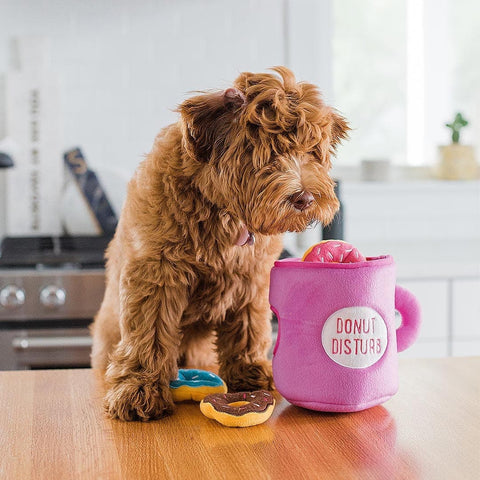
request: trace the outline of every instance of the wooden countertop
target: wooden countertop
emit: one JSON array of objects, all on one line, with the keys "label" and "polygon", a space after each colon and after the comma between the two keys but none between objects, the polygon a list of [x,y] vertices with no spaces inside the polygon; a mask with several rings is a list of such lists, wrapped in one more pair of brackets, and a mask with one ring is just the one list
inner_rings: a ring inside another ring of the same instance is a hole
[{"label": "wooden countertop", "polygon": [[290,479],[480,479],[480,357],[417,360],[400,359],[400,393],[383,405],[362,412],[347,414],[329,414],[310,411],[295,407],[277,395],[277,406],[270,420],[262,425],[240,429],[224,427],[202,415],[196,403],[179,403],[176,414],[166,419],[149,423],[126,423],[105,419],[102,410],[103,383],[97,372],[90,370],[0,372],[0,403],[2,410],[0,425],[0,479],[7,479],[172,479],[213,479],[217,478]]}]

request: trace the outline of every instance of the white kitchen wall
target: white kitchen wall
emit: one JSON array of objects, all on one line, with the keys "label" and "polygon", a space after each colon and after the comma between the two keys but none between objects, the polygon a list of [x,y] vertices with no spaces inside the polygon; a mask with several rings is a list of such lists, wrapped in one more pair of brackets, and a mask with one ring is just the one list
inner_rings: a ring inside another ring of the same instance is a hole
[{"label": "white kitchen wall", "polygon": [[[238,73],[245,70],[262,71],[271,66],[290,63],[302,77],[330,89],[330,80],[324,69],[328,62],[328,28],[319,28],[327,19],[324,13],[331,1],[297,0],[288,1],[272,0],[246,0],[241,2],[230,0],[136,0],[87,0],[1,0],[0,5],[0,74],[8,70],[12,61],[9,45],[13,37],[24,35],[46,35],[52,40],[52,66],[59,74],[63,82],[64,140],[65,148],[80,145],[93,168],[115,167],[124,169],[130,175],[144,154],[148,152],[158,131],[176,119],[175,108],[193,90],[228,87]],[[316,39],[323,39],[313,43],[322,46],[315,49],[302,47]],[[0,102],[0,138],[2,134],[2,107]],[[289,27],[288,18],[292,18],[293,26]]]}]

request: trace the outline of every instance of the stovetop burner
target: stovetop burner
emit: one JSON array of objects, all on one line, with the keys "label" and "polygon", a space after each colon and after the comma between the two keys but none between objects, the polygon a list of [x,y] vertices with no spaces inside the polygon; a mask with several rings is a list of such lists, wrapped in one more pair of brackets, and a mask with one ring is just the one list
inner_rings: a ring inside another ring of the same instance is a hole
[{"label": "stovetop burner", "polygon": [[104,268],[104,253],[111,238],[110,236],[54,236],[52,237],[5,237],[0,248],[0,268],[54,268],[63,267],[86,268]]}]

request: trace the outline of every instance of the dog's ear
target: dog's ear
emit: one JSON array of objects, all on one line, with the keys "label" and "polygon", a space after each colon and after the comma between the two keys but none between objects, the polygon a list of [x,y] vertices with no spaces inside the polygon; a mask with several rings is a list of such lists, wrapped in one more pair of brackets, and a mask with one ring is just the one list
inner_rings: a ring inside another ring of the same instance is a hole
[{"label": "dog's ear", "polygon": [[341,140],[347,138],[350,128],[345,118],[339,114],[333,109],[330,107],[326,107],[326,116],[327,124],[326,135],[322,135],[321,140],[317,145],[318,155],[322,160],[322,164],[327,168],[331,168],[331,155],[334,155],[337,147]]},{"label": "dog's ear", "polygon": [[330,113],[331,135],[331,149],[333,153],[340,141],[347,138],[350,128],[345,118],[332,109]]},{"label": "dog's ear", "polygon": [[193,157],[200,161],[207,162],[213,154],[225,147],[225,141],[233,120],[246,103],[245,96],[239,89],[230,88],[222,92],[207,93],[190,98],[181,104],[178,109],[182,116],[184,140],[184,146]]},{"label": "dog's ear", "polygon": [[235,111],[239,109],[245,105],[246,101],[245,95],[237,88],[230,88],[224,91],[223,93],[225,106],[230,110]]}]

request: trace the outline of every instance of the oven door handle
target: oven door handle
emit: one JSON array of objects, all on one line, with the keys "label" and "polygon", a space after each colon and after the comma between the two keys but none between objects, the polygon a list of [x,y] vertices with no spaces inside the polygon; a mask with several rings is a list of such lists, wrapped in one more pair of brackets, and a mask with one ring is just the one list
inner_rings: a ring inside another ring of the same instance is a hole
[{"label": "oven door handle", "polygon": [[15,350],[30,350],[39,349],[62,348],[74,348],[78,347],[85,348],[92,346],[92,338],[85,336],[70,336],[66,337],[35,337],[33,338],[17,337],[12,340],[12,345]]}]

